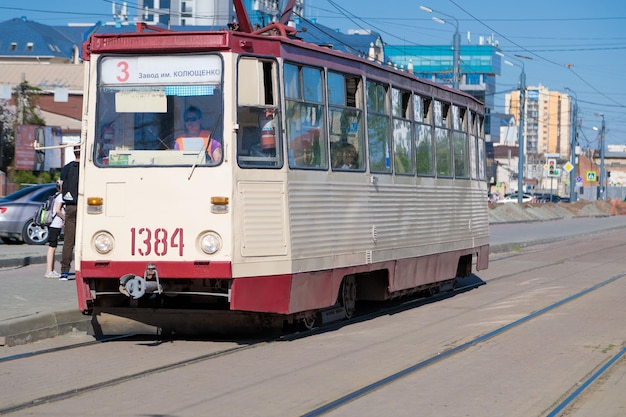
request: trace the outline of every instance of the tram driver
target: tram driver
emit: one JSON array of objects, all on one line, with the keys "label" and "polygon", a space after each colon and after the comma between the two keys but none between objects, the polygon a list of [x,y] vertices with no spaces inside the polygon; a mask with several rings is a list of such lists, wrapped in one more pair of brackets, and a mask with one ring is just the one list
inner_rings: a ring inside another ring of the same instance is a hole
[{"label": "tram driver", "polygon": [[207,155],[213,162],[217,162],[221,161],[222,155],[222,151],[220,142],[212,137],[211,132],[202,128],[202,112],[197,106],[189,106],[184,113],[184,123],[185,133],[176,139],[174,145],[174,149],[179,150],[196,150],[205,149]]}]

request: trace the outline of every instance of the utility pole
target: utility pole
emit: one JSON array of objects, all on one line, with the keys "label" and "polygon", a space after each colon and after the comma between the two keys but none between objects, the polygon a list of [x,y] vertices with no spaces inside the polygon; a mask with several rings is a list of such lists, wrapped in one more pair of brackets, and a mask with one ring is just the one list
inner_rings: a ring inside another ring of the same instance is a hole
[{"label": "utility pole", "polygon": [[519,103],[520,111],[519,121],[518,140],[519,155],[518,158],[518,203],[523,203],[523,193],[524,187],[523,183],[524,171],[524,127],[525,105],[525,69],[522,63],[522,70],[520,76],[520,105]]},{"label": "utility pole", "polygon": [[574,101],[570,101],[571,114],[570,149],[570,162],[572,166],[570,173],[570,188],[569,192],[570,198],[570,202],[574,203],[577,199],[575,189],[576,171],[576,157],[577,135],[577,125],[578,121],[577,111],[578,113],[577,97],[576,93],[569,88],[565,87],[566,90],[574,94]]},{"label": "utility pole", "polygon": [[601,200],[606,200],[606,189],[605,184],[606,180],[605,161],[605,121],[604,114],[600,113],[599,116],[602,117],[602,121],[600,137],[600,155],[601,159],[600,170],[600,187],[599,191]]}]

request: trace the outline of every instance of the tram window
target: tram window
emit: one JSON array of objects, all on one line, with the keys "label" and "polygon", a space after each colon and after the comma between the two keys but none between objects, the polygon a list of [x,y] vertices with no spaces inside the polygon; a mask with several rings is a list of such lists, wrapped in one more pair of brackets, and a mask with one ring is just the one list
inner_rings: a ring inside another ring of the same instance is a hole
[{"label": "tram window", "polygon": [[452,127],[451,118],[452,120],[451,109],[451,105],[448,103],[443,102],[442,105],[442,122],[441,126],[445,127],[450,128]]},{"label": "tram window", "polygon": [[434,106],[434,100],[428,98],[424,98],[423,101],[423,119],[422,121],[426,123],[432,123],[433,114]]},{"label": "tram window", "polygon": [[237,158],[239,166],[245,168],[276,168],[282,166],[281,139],[278,112],[278,108],[274,105],[277,101],[275,61],[248,57],[241,57],[238,66],[238,106],[237,122],[239,127],[237,133]]},{"label": "tram window", "polygon": [[[96,98],[94,162],[100,167],[153,166],[211,166],[220,164],[223,133],[222,59],[217,53],[182,57],[160,56],[110,56],[101,58],[99,62],[99,85]],[[168,72],[146,74],[126,72],[120,73],[120,69],[129,67],[151,69],[166,67],[175,61],[190,67],[201,66],[207,70],[200,77],[181,75],[174,76]],[[184,121],[185,110],[193,106],[197,108],[193,121]],[[183,139],[192,136],[201,146],[189,148]],[[203,143],[210,144],[212,152],[207,151]]]},{"label": "tram window", "polygon": [[485,143],[484,139],[480,138],[479,137],[478,144],[478,171],[479,179],[484,180],[486,179],[486,171],[485,162],[486,158]]},{"label": "tram window", "polygon": [[[327,169],[328,165],[327,142],[325,124],[325,107],[321,104],[323,100],[322,91],[323,81],[321,69],[285,64],[284,68],[285,92],[290,91],[285,104],[285,127],[289,164],[290,168],[311,169]],[[298,87],[302,85],[302,91]]]},{"label": "tram window", "polygon": [[422,124],[416,124],[416,132],[417,136],[416,141],[416,162],[417,174],[421,176],[433,176],[435,172],[434,165],[434,152],[432,132],[432,128],[430,125]]},{"label": "tram window", "polygon": [[252,107],[239,107],[238,112],[237,157],[239,166],[243,168],[261,168],[265,167],[274,168],[282,167],[282,161],[280,149],[280,133],[278,111],[274,108]]},{"label": "tram window", "polygon": [[460,111],[458,107],[459,106],[452,105],[450,109],[451,119],[451,125],[452,129],[457,130],[461,130],[461,126]]},{"label": "tram window", "polygon": [[304,88],[303,93],[303,99],[308,102],[315,102],[319,103],[323,102],[322,87],[322,74],[320,69],[307,67],[302,67],[302,83]]},{"label": "tram window", "polygon": [[452,177],[451,147],[450,142],[450,132],[448,129],[440,128],[435,128],[435,139],[436,161],[437,176],[444,177]]},{"label": "tram window", "polygon": [[397,174],[413,174],[414,172],[413,165],[411,133],[411,124],[408,120],[394,119],[394,128],[393,132],[394,148],[394,169]]},{"label": "tram window", "polygon": [[424,120],[423,107],[423,102],[422,98],[418,95],[413,95],[413,120],[417,122],[421,122]]},{"label": "tram window", "polygon": [[443,107],[441,102],[434,99],[433,103],[433,107],[434,125],[436,126],[443,127],[445,126],[444,122]]},{"label": "tram window", "polygon": [[470,175],[472,179],[478,179],[478,170],[477,149],[478,145],[477,142],[477,138],[473,135],[469,135],[469,151],[470,171]]},{"label": "tram window", "polygon": [[392,88],[391,93],[393,121],[393,143],[394,165],[394,171],[399,174],[414,174],[414,169],[413,148],[411,138],[411,124],[409,120],[410,114],[409,110],[411,101],[411,95],[409,92]]},{"label": "tram window", "polygon": [[356,170],[361,171],[364,169],[363,140],[363,130],[362,111],[357,109],[347,108],[330,108],[330,129],[331,162],[333,170]]},{"label": "tram window", "polygon": [[330,117],[329,121],[331,160],[331,166],[333,170],[346,170],[363,171],[365,167],[364,158],[363,111],[354,107],[363,100],[357,100],[358,88],[360,79],[353,76],[329,72],[328,77],[329,111]]},{"label": "tram window", "polygon": [[455,105],[451,105],[450,110],[453,142],[454,164],[454,174],[456,178],[469,178],[469,168],[468,137],[465,131],[465,127],[463,124],[462,116],[464,115],[464,110]]},{"label": "tram window", "polygon": [[390,131],[390,121],[387,111],[387,88],[385,85],[371,81],[367,81],[367,107],[368,113],[367,117],[368,127],[368,152],[370,171],[382,173],[391,173],[391,154]]},{"label": "tram window", "polygon": [[285,64],[283,67],[284,85],[285,97],[291,99],[298,99],[301,97],[300,92],[301,91],[299,74],[298,67],[294,65],[289,64]]},{"label": "tram window", "polygon": [[390,154],[391,152],[389,140],[389,117],[382,115],[368,114],[368,138],[369,160],[370,169],[372,172],[391,173],[391,168]]},{"label": "tram window", "polygon": [[[173,165],[214,165],[219,162],[201,154],[200,149],[186,149],[176,146],[176,138],[185,136],[183,113],[186,108],[194,106],[200,110],[198,123],[201,133],[204,132],[221,147],[222,130],[220,121],[221,117],[221,90],[216,86],[194,86],[157,85],[140,87],[107,87],[99,90],[98,119],[102,121],[96,133],[95,148],[95,163],[101,166],[156,165],[164,166]],[[150,97],[163,97],[163,104],[159,104]]]},{"label": "tram window", "polygon": [[323,106],[315,104],[286,101],[286,129],[289,157],[289,164],[291,168],[321,168],[326,169],[327,165],[327,160]]},{"label": "tram window", "polygon": [[459,120],[460,126],[459,128],[461,131],[468,132],[467,117],[467,113],[468,115],[467,109],[461,107],[460,109],[459,107]]},{"label": "tram window", "polygon": [[329,105],[344,106],[346,105],[346,92],[345,79],[343,75],[335,73],[329,72],[327,81],[328,85],[327,92],[328,90],[328,101]]},{"label": "tram window", "polygon": [[382,84],[371,81],[367,81],[367,95],[368,100],[367,107],[368,112],[374,113],[378,113],[382,114],[386,113],[386,96],[387,88]]},{"label": "tram window", "polygon": [[409,106],[411,94],[409,92],[393,88],[392,89],[392,114],[394,117],[398,117],[406,119],[410,118],[409,110]]},{"label": "tram window", "polygon": [[363,98],[361,90],[361,78],[352,76],[354,77],[346,76],[346,104],[348,107],[363,108],[363,104],[362,102]]},{"label": "tram window", "polygon": [[453,141],[454,161],[454,165],[455,177],[460,178],[469,178],[468,162],[469,164],[467,134],[463,132],[453,131]]}]

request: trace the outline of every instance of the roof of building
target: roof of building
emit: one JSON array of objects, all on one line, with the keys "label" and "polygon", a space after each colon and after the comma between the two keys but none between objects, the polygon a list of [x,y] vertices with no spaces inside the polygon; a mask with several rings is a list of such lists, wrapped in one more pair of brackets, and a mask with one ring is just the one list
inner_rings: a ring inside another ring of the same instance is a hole
[{"label": "roof of building", "polygon": [[57,58],[71,60],[73,52],[76,42],[69,38],[63,33],[58,31],[55,27],[45,25],[22,18],[14,18],[0,23],[0,59],[19,58],[37,58],[41,59]]},{"label": "roof of building", "polygon": [[20,84],[24,79],[31,85],[39,88],[45,91],[52,91],[57,88],[67,88],[70,92],[74,92],[82,94],[83,88],[83,64],[43,63],[31,62],[33,63],[0,63],[0,83],[7,83],[13,86]]},{"label": "roof of building", "polygon": [[53,126],[60,127],[63,132],[80,132],[82,126],[81,121],[73,118],[45,111],[42,111],[42,116],[45,121],[47,126]]}]

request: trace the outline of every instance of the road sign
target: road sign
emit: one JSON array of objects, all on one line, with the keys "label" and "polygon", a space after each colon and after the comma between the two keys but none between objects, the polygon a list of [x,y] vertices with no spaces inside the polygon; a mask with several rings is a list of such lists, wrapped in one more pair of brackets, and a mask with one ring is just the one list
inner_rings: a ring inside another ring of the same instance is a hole
[{"label": "road sign", "polygon": [[563,167],[565,171],[569,173],[574,167],[570,162],[567,162]]},{"label": "road sign", "polygon": [[594,171],[587,171],[586,174],[587,181],[591,181],[593,182],[597,181],[596,176],[596,172]]},{"label": "road sign", "polygon": [[577,176],[576,179],[576,183],[582,183],[583,180],[581,176]]}]

